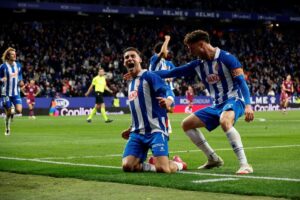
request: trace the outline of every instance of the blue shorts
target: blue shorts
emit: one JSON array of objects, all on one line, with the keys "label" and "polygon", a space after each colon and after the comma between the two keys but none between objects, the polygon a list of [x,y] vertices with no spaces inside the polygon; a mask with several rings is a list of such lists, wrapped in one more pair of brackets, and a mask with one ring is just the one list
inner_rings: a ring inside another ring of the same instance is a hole
[{"label": "blue shorts", "polygon": [[15,96],[11,97],[7,96],[2,96],[1,99],[2,103],[1,101],[3,107],[6,109],[8,109],[12,107],[12,104],[16,105],[18,104],[22,104],[22,100],[20,96]]},{"label": "blue shorts", "polygon": [[144,135],[136,133],[131,133],[123,154],[123,158],[129,156],[133,156],[139,158],[141,163],[145,161],[147,157],[148,150],[151,149],[152,151],[153,156],[157,157],[158,156],[168,156],[168,137],[163,134],[164,133],[156,132],[158,133],[146,134]]},{"label": "blue shorts", "polygon": [[239,99],[233,98],[231,98],[220,104],[204,108],[204,109],[199,110],[194,113],[205,125],[205,126],[208,131],[212,131],[213,130],[219,126],[220,117],[223,111],[233,110],[235,114],[234,124],[244,113],[245,105],[245,103]]}]

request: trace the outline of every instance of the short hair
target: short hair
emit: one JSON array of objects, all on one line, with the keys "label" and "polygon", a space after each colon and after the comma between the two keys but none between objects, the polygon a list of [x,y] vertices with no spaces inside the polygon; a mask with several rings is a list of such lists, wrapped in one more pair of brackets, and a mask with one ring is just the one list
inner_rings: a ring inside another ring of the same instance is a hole
[{"label": "short hair", "polygon": [[184,44],[189,45],[187,44],[192,44],[202,40],[208,43],[210,43],[209,35],[208,32],[204,31],[199,29],[200,30],[196,30],[189,33],[185,35],[184,42]]},{"label": "short hair", "polygon": [[160,42],[156,43],[153,49],[153,50],[156,54],[160,53],[163,43],[164,42]]},{"label": "short hair", "polygon": [[135,51],[140,57],[141,55],[141,53],[137,48],[133,47],[129,47],[123,50],[123,54],[124,54],[129,51]]},{"label": "short hair", "polygon": [[6,49],[2,55],[2,58],[1,58],[3,62],[7,61],[10,55],[10,51],[16,51],[14,48],[10,47]]}]

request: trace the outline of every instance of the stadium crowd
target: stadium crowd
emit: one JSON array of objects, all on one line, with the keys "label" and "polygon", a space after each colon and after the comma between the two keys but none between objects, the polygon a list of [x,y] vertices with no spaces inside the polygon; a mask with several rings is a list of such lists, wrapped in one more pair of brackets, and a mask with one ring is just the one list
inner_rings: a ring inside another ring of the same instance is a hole
[{"label": "stadium crowd", "polygon": [[[152,53],[152,49],[155,43],[163,40],[166,33],[171,35],[170,47],[171,51],[169,56],[176,66],[184,64],[191,60],[183,43],[184,33],[198,28],[197,24],[187,24],[183,22],[174,22],[154,21],[145,27],[145,22],[133,21],[129,23],[125,19],[96,21],[83,20],[62,19],[59,21],[51,20],[31,21],[21,20],[3,22],[0,28],[0,48],[2,52],[9,46],[16,48],[18,58],[23,66],[23,76],[26,82],[33,78],[41,88],[41,96],[52,97],[58,93],[62,96],[83,96],[91,81],[100,66],[104,68],[107,74],[108,86],[116,93],[123,93],[127,96],[126,85],[122,77],[126,70],[122,64],[122,52],[125,47],[134,46],[142,51],[144,63],[148,63]],[[211,26],[206,30],[210,31],[212,44],[235,54],[243,64],[247,77],[247,81],[252,95],[267,95],[272,93],[279,94],[281,82],[287,74],[291,74],[295,84],[298,94],[300,93],[299,79],[300,75],[300,43],[297,30],[265,27],[228,29],[230,28],[215,29]],[[189,85],[193,84],[196,95],[203,94],[203,85],[190,79],[175,79],[175,94],[184,96]]]},{"label": "stadium crowd", "polygon": [[[300,14],[300,6],[292,0],[286,0],[283,5],[282,1],[263,0],[265,1],[255,0],[216,0],[212,1],[202,0],[187,0],[183,1],[173,0],[146,0],[142,1],[138,0],[112,0],[108,1],[100,0],[84,0],[86,1],[78,0],[64,0],[63,2],[68,3],[73,3],[82,4],[80,3],[89,4],[94,4],[112,6],[126,6],[133,7],[156,8],[160,8],[183,9],[195,9],[205,11],[222,11],[245,12],[251,12],[267,14],[273,13],[282,14]],[[55,3],[62,2],[61,0],[24,0],[21,2],[50,2]]]}]

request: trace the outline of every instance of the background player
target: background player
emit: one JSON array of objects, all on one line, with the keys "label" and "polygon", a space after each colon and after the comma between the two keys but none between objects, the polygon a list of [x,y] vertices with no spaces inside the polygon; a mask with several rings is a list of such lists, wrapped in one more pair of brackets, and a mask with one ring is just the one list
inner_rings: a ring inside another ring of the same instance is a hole
[{"label": "background player", "polygon": [[40,92],[41,91],[39,86],[35,84],[35,82],[33,79],[23,87],[21,89],[23,93],[26,97],[26,101],[28,105],[29,111],[29,118],[33,119],[37,119],[36,118],[34,114],[35,98]]},{"label": "background player", "polygon": [[186,98],[188,102],[188,104],[185,109],[185,113],[187,113],[191,114],[193,111],[192,107],[193,107],[194,91],[192,87],[193,86],[188,86],[188,88],[185,93]]},{"label": "background player", "polygon": [[16,61],[16,50],[13,48],[9,47],[9,48],[5,50],[2,56],[2,59],[3,63],[0,67],[1,94],[2,104],[4,108],[6,114],[5,123],[5,135],[10,135],[10,125],[14,112],[13,114],[12,107],[14,106],[17,113],[22,113],[22,101],[20,95],[20,87],[24,86],[22,75],[21,63],[17,62]]},{"label": "background player", "polygon": [[286,110],[288,106],[289,102],[294,91],[293,82],[291,79],[291,75],[287,75],[286,80],[283,81],[281,87],[280,104],[281,108],[284,114],[285,112],[286,114]]},{"label": "background player", "polygon": [[[149,71],[153,71],[168,70],[175,68],[174,64],[170,61],[167,60],[169,50],[168,49],[169,42],[171,38],[169,35],[165,35],[165,39],[163,43],[161,42],[157,43],[154,47],[153,52],[154,50],[154,55],[151,57],[150,62]],[[170,98],[173,102],[168,110],[171,114],[174,110],[174,105],[175,107],[174,101],[175,95],[173,91],[174,89],[173,78],[165,78],[165,83],[170,87],[169,94],[167,94],[167,98]],[[172,133],[172,129],[171,124],[169,119],[168,123],[169,133]]]},{"label": "background player", "polygon": [[105,123],[109,123],[113,121],[114,120],[108,119],[108,118],[106,114],[104,100],[103,101],[103,96],[104,90],[106,90],[111,93],[113,93],[113,91],[109,88],[107,87],[106,82],[105,73],[104,69],[100,68],[97,76],[93,78],[92,82],[88,90],[85,94],[85,96],[88,96],[95,87],[95,94],[96,102],[94,107],[87,120],[88,123],[92,122],[92,119],[96,112],[101,112],[103,119],[104,117]]}]

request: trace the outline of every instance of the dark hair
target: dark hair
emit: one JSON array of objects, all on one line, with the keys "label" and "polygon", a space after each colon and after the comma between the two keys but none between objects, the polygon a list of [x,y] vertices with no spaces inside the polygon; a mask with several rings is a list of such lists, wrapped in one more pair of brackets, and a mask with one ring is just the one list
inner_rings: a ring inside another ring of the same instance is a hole
[{"label": "dark hair", "polygon": [[123,50],[123,54],[124,54],[129,51],[135,51],[140,57],[141,55],[141,53],[137,48],[133,47],[129,47]]},{"label": "dark hair", "polygon": [[193,31],[185,35],[184,42],[184,44],[192,44],[194,43],[202,40],[208,43],[210,43],[209,35],[208,32],[201,30],[196,30],[194,31]]},{"label": "dark hair", "polygon": [[153,50],[156,54],[160,53],[163,43],[164,42],[160,42],[156,43],[153,49]]}]

